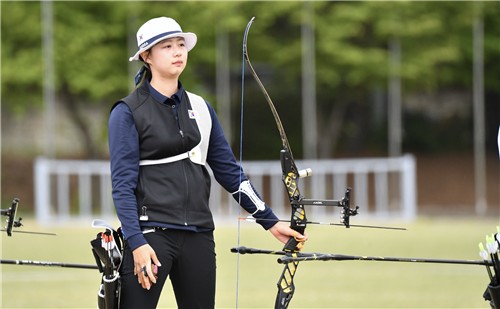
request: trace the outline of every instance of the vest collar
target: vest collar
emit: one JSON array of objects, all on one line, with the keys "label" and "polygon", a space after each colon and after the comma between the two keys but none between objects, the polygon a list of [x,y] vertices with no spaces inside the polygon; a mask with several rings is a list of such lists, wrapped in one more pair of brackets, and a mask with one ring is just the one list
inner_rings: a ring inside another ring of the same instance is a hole
[{"label": "vest collar", "polygon": [[173,97],[168,97],[164,95],[159,92],[151,85],[149,80],[146,80],[147,86],[150,93],[153,98],[159,102],[165,103],[168,100],[166,99],[170,99],[174,100],[175,104],[179,104],[182,102],[182,98],[184,93],[184,89],[181,82],[179,80],[178,85],[178,92],[171,96]]}]

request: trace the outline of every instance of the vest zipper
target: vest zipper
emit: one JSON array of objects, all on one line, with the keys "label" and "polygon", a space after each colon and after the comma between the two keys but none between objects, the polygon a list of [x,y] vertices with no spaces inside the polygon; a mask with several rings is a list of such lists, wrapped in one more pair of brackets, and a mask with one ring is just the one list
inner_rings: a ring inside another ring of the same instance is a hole
[{"label": "vest zipper", "polygon": [[186,171],[186,165],[185,161],[182,161],[183,168],[184,172],[185,184],[186,189],[185,191],[186,193],[185,198],[184,217],[184,225],[187,226],[188,224],[188,217],[189,199],[189,183]]},{"label": "vest zipper", "polygon": [[[188,218],[189,198],[189,183],[187,175],[186,168],[185,164],[183,162],[183,168],[184,178],[185,182],[186,194],[184,198],[185,199],[184,216],[184,225],[188,226]],[[179,135],[180,133],[184,145],[184,134],[181,127],[180,120],[178,116],[178,111],[175,104],[171,106],[174,112],[174,116],[179,130]]]},{"label": "vest zipper", "polygon": [[174,112],[174,116],[177,124],[178,130],[179,128],[179,133],[181,136],[181,138],[184,138],[184,134],[181,128],[179,119],[178,114],[178,112],[176,108],[176,107],[175,103],[173,106],[172,104],[172,108]]}]

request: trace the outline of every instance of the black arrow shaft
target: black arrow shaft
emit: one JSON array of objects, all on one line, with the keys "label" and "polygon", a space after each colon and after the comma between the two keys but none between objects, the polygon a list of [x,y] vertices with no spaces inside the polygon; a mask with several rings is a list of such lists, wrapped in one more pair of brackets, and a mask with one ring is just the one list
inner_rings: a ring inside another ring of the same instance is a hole
[{"label": "black arrow shaft", "polygon": [[[369,225],[365,225],[351,224],[348,226],[352,227],[361,228],[383,229],[390,230],[399,230],[404,231],[408,230],[406,228],[398,227],[381,226]],[[341,226],[345,226],[344,224],[338,223],[319,222],[315,221],[308,221],[305,223],[309,224],[326,225]]]},{"label": "black arrow shaft", "polygon": [[[351,227],[362,228],[383,229],[392,230],[398,230],[405,231],[408,229],[401,227],[377,226],[373,225],[363,225],[352,224],[348,225]],[[306,221],[302,223],[319,225],[344,226],[344,224],[340,223],[327,222],[313,221]],[[241,217],[238,219],[245,221],[254,221],[252,222],[258,221],[254,218],[245,217]],[[257,219],[260,221],[275,221],[277,220],[271,219]],[[280,219],[279,222],[290,222],[290,220]]]},{"label": "black arrow shaft", "polygon": [[98,269],[97,265],[84,264],[66,263],[56,262],[44,261],[22,260],[9,260],[1,259],[0,264],[23,265],[35,266],[56,267],[74,268],[85,269]]},{"label": "black arrow shaft", "polygon": [[[54,233],[42,232],[38,232],[26,231],[12,230],[11,233],[23,233],[27,234],[42,235],[52,236],[56,236],[58,235]],[[1,231],[7,231],[6,229],[2,229]]]},{"label": "black arrow shaft", "polygon": [[262,249],[251,248],[242,246],[239,247],[231,248],[231,252],[233,253],[246,254],[261,254],[280,255],[286,255],[286,251],[277,251]]}]

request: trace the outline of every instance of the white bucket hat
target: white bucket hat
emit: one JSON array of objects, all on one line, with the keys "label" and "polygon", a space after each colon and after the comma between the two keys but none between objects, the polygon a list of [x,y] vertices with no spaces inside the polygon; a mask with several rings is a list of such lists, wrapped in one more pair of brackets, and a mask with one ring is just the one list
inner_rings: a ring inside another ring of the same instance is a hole
[{"label": "white bucket hat", "polygon": [[189,52],[196,44],[197,40],[196,34],[189,32],[183,32],[179,24],[174,19],[166,17],[158,17],[150,20],[143,24],[139,29],[137,33],[137,37],[138,51],[133,56],[129,58],[129,61],[139,60],[140,53],[149,49],[159,42],[166,39],[176,37],[183,37],[185,41],[185,46]]}]

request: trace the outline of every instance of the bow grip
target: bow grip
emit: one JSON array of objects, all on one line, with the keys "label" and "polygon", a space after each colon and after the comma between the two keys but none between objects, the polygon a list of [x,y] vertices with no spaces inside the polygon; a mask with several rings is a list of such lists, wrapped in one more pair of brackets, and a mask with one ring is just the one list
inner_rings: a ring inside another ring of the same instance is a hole
[{"label": "bow grip", "polygon": [[[298,238],[294,237],[290,237],[283,249],[283,251],[288,252],[293,252],[300,251],[300,250],[302,246],[302,242],[296,239]],[[296,228],[292,228],[303,236],[305,229],[305,227],[295,227]]]}]

